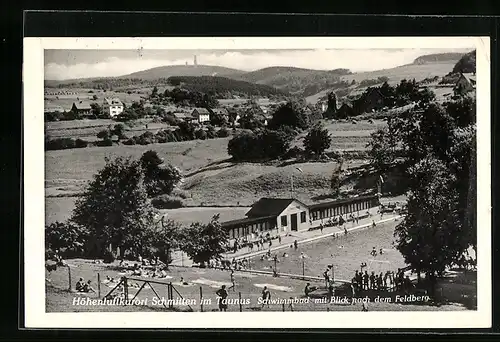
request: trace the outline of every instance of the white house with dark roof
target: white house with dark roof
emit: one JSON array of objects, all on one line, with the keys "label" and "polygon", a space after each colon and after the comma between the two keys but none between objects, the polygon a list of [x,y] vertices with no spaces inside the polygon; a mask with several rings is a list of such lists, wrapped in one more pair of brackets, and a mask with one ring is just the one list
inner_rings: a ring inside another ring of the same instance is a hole
[{"label": "white house with dark roof", "polygon": [[246,218],[223,222],[222,225],[228,232],[230,239],[239,238],[251,238],[252,235],[269,234],[273,236],[280,234],[297,231],[302,231],[313,229],[323,223],[330,219],[337,218],[342,215],[346,221],[351,221],[350,214],[359,217],[363,217],[368,209],[376,207],[381,203],[376,195],[371,195],[307,205],[300,201],[294,198],[262,198],[253,204],[251,208],[246,214]]},{"label": "white house with dark roof", "polygon": [[195,108],[194,108],[191,114],[191,115],[198,123],[202,124],[210,121],[210,113],[206,108],[202,108],[199,107]]},{"label": "white house with dark roof", "polygon": [[104,98],[103,105],[103,112],[107,114],[112,117],[115,117],[122,113],[124,109],[124,105],[120,99],[115,97],[116,98]]},{"label": "white house with dark roof", "polygon": [[460,77],[456,83],[455,85],[455,89],[457,89],[460,87],[467,92],[473,91],[475,89],[476,85],[476,77],[475,73],[461,73]]}]

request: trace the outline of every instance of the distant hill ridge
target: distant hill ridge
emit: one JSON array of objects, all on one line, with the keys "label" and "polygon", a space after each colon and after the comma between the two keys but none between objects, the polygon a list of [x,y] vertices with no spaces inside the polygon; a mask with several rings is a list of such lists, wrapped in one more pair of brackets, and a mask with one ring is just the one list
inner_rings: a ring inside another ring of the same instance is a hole
[{"label": "distant hill ridge", "polygon": [[446,62],[457,62],[465,54],[461,53],[438,53],[436,54],[430,54],[417,57],[414,61],[413,64],[423,64],[427,63]]},{"label": "distant hill ridge", "polygon": [[168,78],[174,76],[234,76],[243,74],[246,72],[241,70],[217,66],[207,65],[172,65],[166,66],[157,67],[121,76],[117,78],[137,78],[147,80],[153,80],[161,78]]}]

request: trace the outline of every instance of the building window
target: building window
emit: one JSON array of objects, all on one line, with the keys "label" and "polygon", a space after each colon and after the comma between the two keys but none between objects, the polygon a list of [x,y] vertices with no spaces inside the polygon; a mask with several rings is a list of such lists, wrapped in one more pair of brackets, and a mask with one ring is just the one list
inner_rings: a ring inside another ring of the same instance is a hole
[{"label": "building window", "polygon": [[306,212],[304,211],[302,211],[300,215],[301,221],[301,223],[305,223],[306,221]]},{"label": "building window", "polygon": [[282,216],[281,217],[281,225],[283,226],[287,226],[287,217],[288,216],[284,215]]}]

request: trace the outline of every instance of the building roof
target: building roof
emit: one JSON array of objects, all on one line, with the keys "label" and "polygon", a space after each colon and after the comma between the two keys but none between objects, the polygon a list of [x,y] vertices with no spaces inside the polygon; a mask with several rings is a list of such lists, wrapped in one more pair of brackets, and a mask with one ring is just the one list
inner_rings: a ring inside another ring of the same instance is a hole
[{"label": "building roof", "polygon": [[104,98],[104,101],[109,105],[118,106],[122,106],[123,104],[121,100],[119,98],[115,97],[113,98]]},{"label": "building roof", "polygon": [[197,107],[193,109],[193,113],[195,110],[200,114],[209,114],[209,111],[205,108]]},{"label": "building roof", "polygon": [[178,119],[191,119],[193,118],[191,114],[190,113],[180,112],[174,112],[173,115]]},{"label": "building roof", "polygon": [[50,106],[45,106],[44,111],[45,112],[63,112],[65,111],[63,107],[61,106],[54,106],[48,105]]},{"label": "building roof", "polygon": [[475,73],[462,73],[462,74],[467,80],[473,84],[477,83],[476,82],[476,77]]},{"label": "building roof", "polygon": [[91,107],[89,102],[80,100],[81,101],[74,102],[73,105],[79,110],[91,110]]},{"label": "building roof", "polygon": [[250,210],[246,214],[246,216],[251,217],[276,217],[294,201],[296,201],[304,205],[306,205],[296,199],[290,198],[262,198],[255,202],[252,206]]},{"label": "building roof", "polygon": [[367,196],[362,196],[351,198],[342,199],[338,200],[320,203],[309,205],[309,209],[311,210],[327,208],[335,207],[342,204],[349,203],[353,203],[371,199],[375,199],[378,197],[375,195],[371,195]]},{"label": "building roof", "polygon": [[223,108],[214,108],[213,107],[212,112],[217,114],[228,115],[228,113],[227,109]]},{"label": "building roof", "polygon": [[275,219],[277,217],[275,216],[265,216],[263,217],[251,217],[223,222],[221,223],[222,227],[227,228],[231,228],[239,226],[257,223],[260,223]]}]

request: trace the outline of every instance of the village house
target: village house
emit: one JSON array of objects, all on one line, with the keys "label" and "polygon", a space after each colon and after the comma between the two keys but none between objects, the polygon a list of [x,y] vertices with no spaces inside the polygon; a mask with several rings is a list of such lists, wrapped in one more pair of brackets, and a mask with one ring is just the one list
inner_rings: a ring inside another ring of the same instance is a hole
[{"label": "village house", "polygon": [[91,115],[92,113],[92,108],[89,102],[80,100],[81,101],[75,102],[74,101],[71,110],[71,111],[80,115],[87,116]]},{"label": "village house", "polygon": [[190,113],[182,112],[176,112],[172,113],[175,117],[177,119],[180,121],[190,122],[194,120],[194,119]]},{"label": "village house", "polygon": [[111,117],[115,117],[122,113],[124,109],[124,106],[120,99],[116,98],[104,98],[103,105],[102,110],[103,108],[103,112]]},{"label": "village house", "polygon": [[206,123],[210,121],[210,115],[209,111],[205,108],[203,108],[197,107],[199,108],[194,108],[194,109],[191,114],[191,115],[194,119],[197,122],[201,124]]},{"label": "village house", "polygon": [[221,116],[227,121],[229,120],[229,114],[227,109],[225,108],[214,108],[210,110],[212,111],[211,112],[216,115],[220,115]]},{"label": "village house", "polygon": [[475,73],[461,73],[459,78],[456,83],[454,87],[454,89],[458,89],[460,88],[466,92],[470,92],[474,90],[476,86],[476,77]]},{"label": "village house", "polygon": [[353,108],[354,114],[358,115],[367,112],[371,112],[375,110],[382,109],[384,106],[384,97],[377,88],[370,88],[370,90],[356,101],[354,101]]},{"label": "village house", "polygon": [[350,117],[354,115],[354,112],[352,108],[348,103],[345,103],[336,111],[335,116],[336,119],[345,119]]}]

